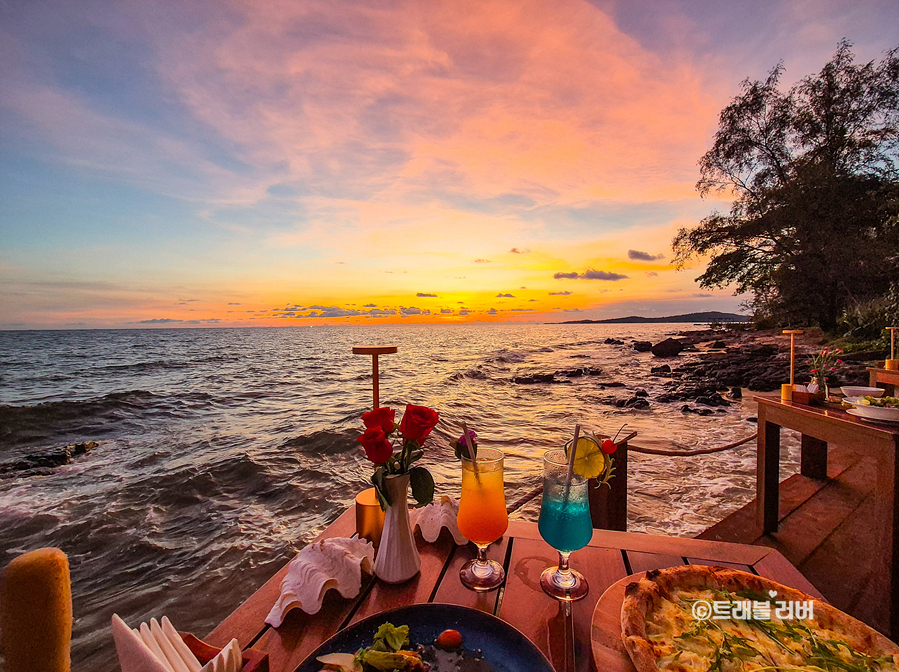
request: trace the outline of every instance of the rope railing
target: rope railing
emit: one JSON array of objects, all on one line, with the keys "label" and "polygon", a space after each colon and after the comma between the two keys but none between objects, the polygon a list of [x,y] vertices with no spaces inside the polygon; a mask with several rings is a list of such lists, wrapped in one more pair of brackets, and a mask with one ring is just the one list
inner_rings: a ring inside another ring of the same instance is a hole
[{"label": "rope railing", "polygon": [[647,454],[672,457],[681,456],[691,456],[708,454],[720,452],[738,447],[756,439],[757,432],[738,441],[719,447],[704,449],[699,449],[684,451],[657,449],[642,447],[631,445],[628,446],[629,451],[637,452]]},{"label": "rope railing", "polygon": [[[718,447],[685,451],[656,449],[636,446],[626,443],[631,438],[637,433],[635,431],[617,443],[627,445],[626,450],[653,455],[670,457],[703,455],[715,453],[739,447],[757,438],[757,432],[740,440]],[[510,514],[516,511],[544,492],[542,483],[507,506],[507,512]]]}]

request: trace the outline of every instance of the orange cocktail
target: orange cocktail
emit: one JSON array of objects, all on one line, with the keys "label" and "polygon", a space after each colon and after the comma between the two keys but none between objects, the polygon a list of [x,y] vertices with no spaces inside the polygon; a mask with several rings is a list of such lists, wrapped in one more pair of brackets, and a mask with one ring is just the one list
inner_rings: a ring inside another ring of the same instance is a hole
[{"label": "orange cocktail", "polygon": [[477,450],[475,463],[463,456],[462,461],[462,491],[457,520],[460,532],[478,546],[478,556],[463,567],[460,574],[463,584],[475,590],[488,590],[498,587],[504,579],[504,570],[500,564],[486,559],[486,547],[504,534],[508,526],[508,520],[504,494],[503,471],[503,452],[485,448]]}]

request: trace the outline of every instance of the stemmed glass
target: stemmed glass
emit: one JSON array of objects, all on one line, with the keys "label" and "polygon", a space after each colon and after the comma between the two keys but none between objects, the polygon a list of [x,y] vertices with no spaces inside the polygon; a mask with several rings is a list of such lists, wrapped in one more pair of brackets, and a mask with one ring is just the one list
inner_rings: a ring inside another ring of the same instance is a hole
[{"label": "stemmed glass", "polygon": [[460,569],[460,580],[467,588],[478,591],[487,591],[498,587],[506,577],[503,567],[495,561],[486,559],[486,548],[502,536],[509,525],[504,494],[503,469],[504,454],[497,449],[479,448],[474,462],[462,455],[462,490],[457,519],[460,532],[477,546],[477,556]]},{"label": "stemmed glass", "polygon": [[592,537],[593,532],[588,499],[588,480],[576,474],[572,474],[570,483],[566,483],[568,462],[565,450],[555,450],[544,453],[544,491],[538,525],[539,531],[544,540],[559,552],[559,566],[547,568],[541,575],[541,587],[550,596],[562,601],[576,601],[586,596],[589,586],[583,575],[569,567],[569,554],[587,545]]}]

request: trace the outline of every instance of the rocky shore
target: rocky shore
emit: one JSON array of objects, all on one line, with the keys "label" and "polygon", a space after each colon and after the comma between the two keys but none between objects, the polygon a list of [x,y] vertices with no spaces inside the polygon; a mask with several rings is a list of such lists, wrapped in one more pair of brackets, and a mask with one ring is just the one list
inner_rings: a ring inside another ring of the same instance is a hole
[{"label": "rocky shore", "polygon": [[[709,329],[685,332],[657,343],[635,339],[631,344],[615,339],[606,339],[608,344],[629,345],[637,352],[653,352],[650,375],[663,380],[664,392],[653,397],[644,389],[629,391],[630,397],[610,396],[603,401],[617,407],[647,409],[653,403],[682,404],[681,412],[710,415],[727,407],[742,397],[743,391],[766,392],[779,390],[782,383],[789,381],[789,340],[778,331],[734,331]],[[862,352],[843,356],[844,365],[830,379],[831,388],[843,385],[866,385],[868,379],[865,368],[874,365],[885,356],[885,352]],[[572,378],[587,376],[595,377],[599,389],[627,388],[626,383],[604,379],[602,370],[595,367],[513,377],[512,382],[518,384],[537,384],[570,383]],[[795,380],[803,384],[811,379],[806,360],[823,347],[819,333],[811,332],[797,338]]]}]

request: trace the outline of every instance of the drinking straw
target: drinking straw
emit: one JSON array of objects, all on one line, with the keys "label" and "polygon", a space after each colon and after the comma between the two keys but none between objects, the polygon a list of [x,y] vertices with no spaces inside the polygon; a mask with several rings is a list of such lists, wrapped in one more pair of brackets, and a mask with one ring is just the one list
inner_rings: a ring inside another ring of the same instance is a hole
[{"label": "drinking straw", "polygon": [[468,447],[470,459],[472,463],[473,471],[477,472],[478,470],[476,460],[476,449],[472,443],[466,423],[463,420],[462,424],[463,430],[463,434],[467,447]]},{"label": "drinking straw", "polygon": [[574,435],[571,449],[568,458],[568,464],[563,501],[567,503],[569,496],[571,481],[573,477],[574,465],[580,429],[580,424],[575,424]]}]

